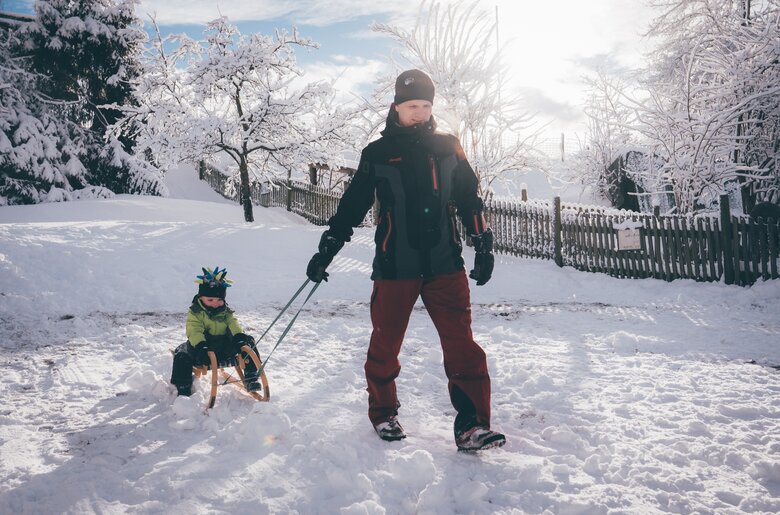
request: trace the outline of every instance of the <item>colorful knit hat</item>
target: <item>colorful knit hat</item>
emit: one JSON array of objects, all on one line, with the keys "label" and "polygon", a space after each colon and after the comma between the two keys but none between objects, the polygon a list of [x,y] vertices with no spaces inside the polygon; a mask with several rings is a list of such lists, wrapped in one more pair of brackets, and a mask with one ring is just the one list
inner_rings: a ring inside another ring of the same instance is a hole
[{"label": "colorful knit hat", "polygon": [[196,283],[199,284],[198,291],[198,295],[209,297],[225,298],[227,288],[230,287],[233,281],[226,279],[226,268],[221,269],[217,266],[213,270],[209,268],[202,268],[203,275],[198,275]]}]

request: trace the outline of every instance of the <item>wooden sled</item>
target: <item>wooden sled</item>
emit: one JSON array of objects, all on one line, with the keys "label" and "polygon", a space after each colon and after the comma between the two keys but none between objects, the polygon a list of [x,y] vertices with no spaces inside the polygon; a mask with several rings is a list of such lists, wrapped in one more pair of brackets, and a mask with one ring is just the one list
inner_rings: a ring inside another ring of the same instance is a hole
[{"label": "wooden sled", "polygon": [[219,384],[218,375],[221,375],[226,382],[229,381],[232,375],[224,369],[230,366],[234,366],[239,378],[230,382],[237,384],[248,394],[259,401],[268,402],[270,399],[270,393],[268,381],[264,370],[262,370],[262,363],[257,354],[249,346],[245,345],[240,349],[247,354],[254,363],[257,370],[261,370],[258,379],[262,386],[262,391],[250,392],[246,390],[244,380],[244,370],[246,363],[240,354],[221,362],[217,361],[216,354],[212,351],[208,351],[209,364],[197,367],[193,367],[193,372],[196,377],[204,376],[211,370],[211,389],[209,402],[207,407],[212,408],[215,403]]}]

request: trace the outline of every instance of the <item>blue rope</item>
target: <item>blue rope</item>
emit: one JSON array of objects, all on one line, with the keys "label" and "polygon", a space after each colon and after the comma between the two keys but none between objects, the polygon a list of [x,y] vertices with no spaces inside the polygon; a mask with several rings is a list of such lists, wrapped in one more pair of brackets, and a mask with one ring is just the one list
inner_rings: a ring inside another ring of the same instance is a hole
[{"label": "blue rope", "polygon": [[[282,333],[266,359],[262,364],[258,371],[258,375],[263,372],[268,361],[273,353],[288,333],[305,305],[313,295],[321,283],[315,283],[311,290],[306,297],[296,313],[288,324]],[[308,278],[296,293],[287,305],[277,317],[268,329],[274,324],[300,293],[310,281]],[[268,330],[259,338],[262,339],[268,331]]]},{"label": "blue rope", "polygon": [[279,313],[262,335],[258,338],[258,342],[263,339],[268,332],[296,299],[310,281],[308,277],[290,300]]}]

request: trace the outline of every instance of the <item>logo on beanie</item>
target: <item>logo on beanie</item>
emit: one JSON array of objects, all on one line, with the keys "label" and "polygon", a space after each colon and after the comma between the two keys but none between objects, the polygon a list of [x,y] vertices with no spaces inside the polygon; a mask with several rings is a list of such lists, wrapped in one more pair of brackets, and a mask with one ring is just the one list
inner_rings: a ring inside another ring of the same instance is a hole
[{"label": "logo on beanie", "polygon": [[412,69],[402,72],[397,78],[395,84],[395,92],[394,103],[399,104],[411,100],[421,100],[428,101],[432,103],[435,95],[435,87],[430,77],[422,71],[417,69]]}]

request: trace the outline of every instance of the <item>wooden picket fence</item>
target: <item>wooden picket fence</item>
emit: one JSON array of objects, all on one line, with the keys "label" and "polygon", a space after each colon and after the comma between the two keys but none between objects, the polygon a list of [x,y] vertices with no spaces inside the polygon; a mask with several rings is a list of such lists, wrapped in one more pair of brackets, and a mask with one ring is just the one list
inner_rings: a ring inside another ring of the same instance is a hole
[{"label": "wooden picket fence", "polygon": [[234,177],[225,174],[216,167],[201,160],[198,164],[198,168],[199,179],[205,182],[216,192],[225,198],[239,202],[238,193],[239,189]]},{"label": "wooden picket fence", "polygon": [[[730,212],[728,198],[725,194],[721,199],[721,216],[691,216],[648,214],[563,203],[557,197],[551,202],[539,201],[489,200],[485,202],[485,216],[494,233],[494,248],[496,253],[553,260],[560,266],[570,266],[579,270],[604,273],[620,278],[654,278],[669,281],[680,278],[711,282],[722,281],[727,284],[750,285],[758,280],[779,279],[778,264],[780,253],[780,220],[732,216]],[[341,194],[300,181],[281,181],[251,184],[253,202],[265,207],[282,207],[305,218],[315,225],[324,225],[336,211]],[[228,177],[212,167],[203,164],[200,169],[201,178],[226,197],[238,200],[231,192],[239,190]],[[373,215],[369,212],[364,225],[373,224]]]},{"label": "wooden picket fence", "polygon": [[[531,202],[489,201],[485,203],[485,215],[494,232],[496,252],[555,260],[559,266],[571,266],[579,270],[604,273],[621,278],[655,278],[669,281],[680,278],[702,281],[723,281],[727,284],[750,285],[758,280],[777,279],[780,256],[780,220],[732,216],[727,195],[720,198],[721,216],[691,216],[647,214],[561,203],[558,197],[552,203],[535,201]],[[621,231],[633,231],[634,243],[629,249],[620,247]]]},{"label": "wooden picket fence", "polygon": [[[533,201],[528,202],[516,201],[501,201],[487,200],[484,206],[485,218],[494,234],[494,250],[498,253],[545,259],[555,259],[553,212],[548,203]],[[461,234],[465,237],[465,231],[461,226]]]},{"label": "wooden picket fence", "polygon": [[263,190],[257,197],[256,202],[263,207],[282,207],[303,217],[315,225],[325,225],[330,217],[335,214],[341,195],[325,188],[294,180],[268,182],[263,186]]},{"label": "wooden picket fence", "polygon": [[[255,181],[250,184],[250,194],[254,204],[264,207],[283,207],[287,210],[300,215],[314,225],[325,225],[330,218],[335,214],[342,193],[333,191],[301,181],[280,179],[273,181]],[[238,195],[239,188],[235,178],[227,175],[216,167],[208,163],[200,162],[198,167],[200,179],[206,182],[216,191],[224,197],[239,202]],[[369,215],[367,224],[371,223],[372,219]]]}]

